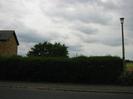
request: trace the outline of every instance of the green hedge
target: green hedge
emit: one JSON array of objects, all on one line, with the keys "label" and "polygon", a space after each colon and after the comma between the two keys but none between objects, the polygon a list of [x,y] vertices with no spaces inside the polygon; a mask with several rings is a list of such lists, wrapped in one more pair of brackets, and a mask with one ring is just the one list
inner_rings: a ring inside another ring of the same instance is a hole
[{"label": "green hedge", "polygon": [[0,58],[0,80],[6,80],[25,81],[35,81],[54,82],[67,82],[86,83],[114,83],[121,74],[123,70],[122,64],[122,60],[120,58],[116,57],[89,57],[91,58],[84,57],[68,58],[70,59],[62,58],[38,58],[26,58],[18,57],[20,58],[15,57],[17,58]]}]

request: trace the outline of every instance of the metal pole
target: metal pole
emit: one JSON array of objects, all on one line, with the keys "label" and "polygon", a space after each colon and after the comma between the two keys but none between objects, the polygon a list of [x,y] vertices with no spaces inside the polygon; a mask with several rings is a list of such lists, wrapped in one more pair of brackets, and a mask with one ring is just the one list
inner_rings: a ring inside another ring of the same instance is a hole
[{"label": "metal pole", "polygon": [[121,23],[122,31],[122,51],[123,59],[123,63],[125,60],[125,53],[124,40],[124,34],[123,27],[123,23]]},{"label": "metal pole", "polygon": [[121,23],[122,35],[122,54],[123,58],[122,56],[123,62],[123,66],[125,69],[125,53],[124,40],[124,30],[123,26],[124,22],[124,18],[120,18]]}]

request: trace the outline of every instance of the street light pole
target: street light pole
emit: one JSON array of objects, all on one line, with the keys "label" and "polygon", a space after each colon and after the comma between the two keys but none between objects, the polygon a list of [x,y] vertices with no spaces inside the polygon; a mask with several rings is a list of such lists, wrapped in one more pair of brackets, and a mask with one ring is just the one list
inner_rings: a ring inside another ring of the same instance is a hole
[{"label": "street light pole", "polygon": [[122,55],[123,63],[123,67],[125,64],[125,53],[124,40],[124,29],[123,31],[124,18],[120,18],[121,23],[122,35]]}]

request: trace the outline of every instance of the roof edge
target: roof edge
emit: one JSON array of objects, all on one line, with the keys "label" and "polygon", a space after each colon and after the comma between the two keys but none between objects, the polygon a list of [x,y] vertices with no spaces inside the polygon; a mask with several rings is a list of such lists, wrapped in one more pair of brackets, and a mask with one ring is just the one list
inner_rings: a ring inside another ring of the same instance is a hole
[{"label": "roof edge", "polygon": [[[17,45],[19,45],[19,42],[16,35],[15,30],[0,30],[2,32],[11,32],[15,38]],[[4,41],[6,41],[5,39]]]},{"label": "roof edge", "polygon": [[16,30],[12,30],[12,31],[17,43],[18,46],[19,44],[15,31]]}]

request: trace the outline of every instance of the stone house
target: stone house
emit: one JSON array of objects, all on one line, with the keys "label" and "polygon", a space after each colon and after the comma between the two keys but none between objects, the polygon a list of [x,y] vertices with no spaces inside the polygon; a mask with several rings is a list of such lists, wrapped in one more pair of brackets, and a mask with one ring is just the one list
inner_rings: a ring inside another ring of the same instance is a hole
[{"label": "stone house", "polygon": [[17,55],[17,52],[19,43],[17,39],[17,37],[15,33],[15,31],[11,30],[0,30],[0,56],[12,56]]}]

